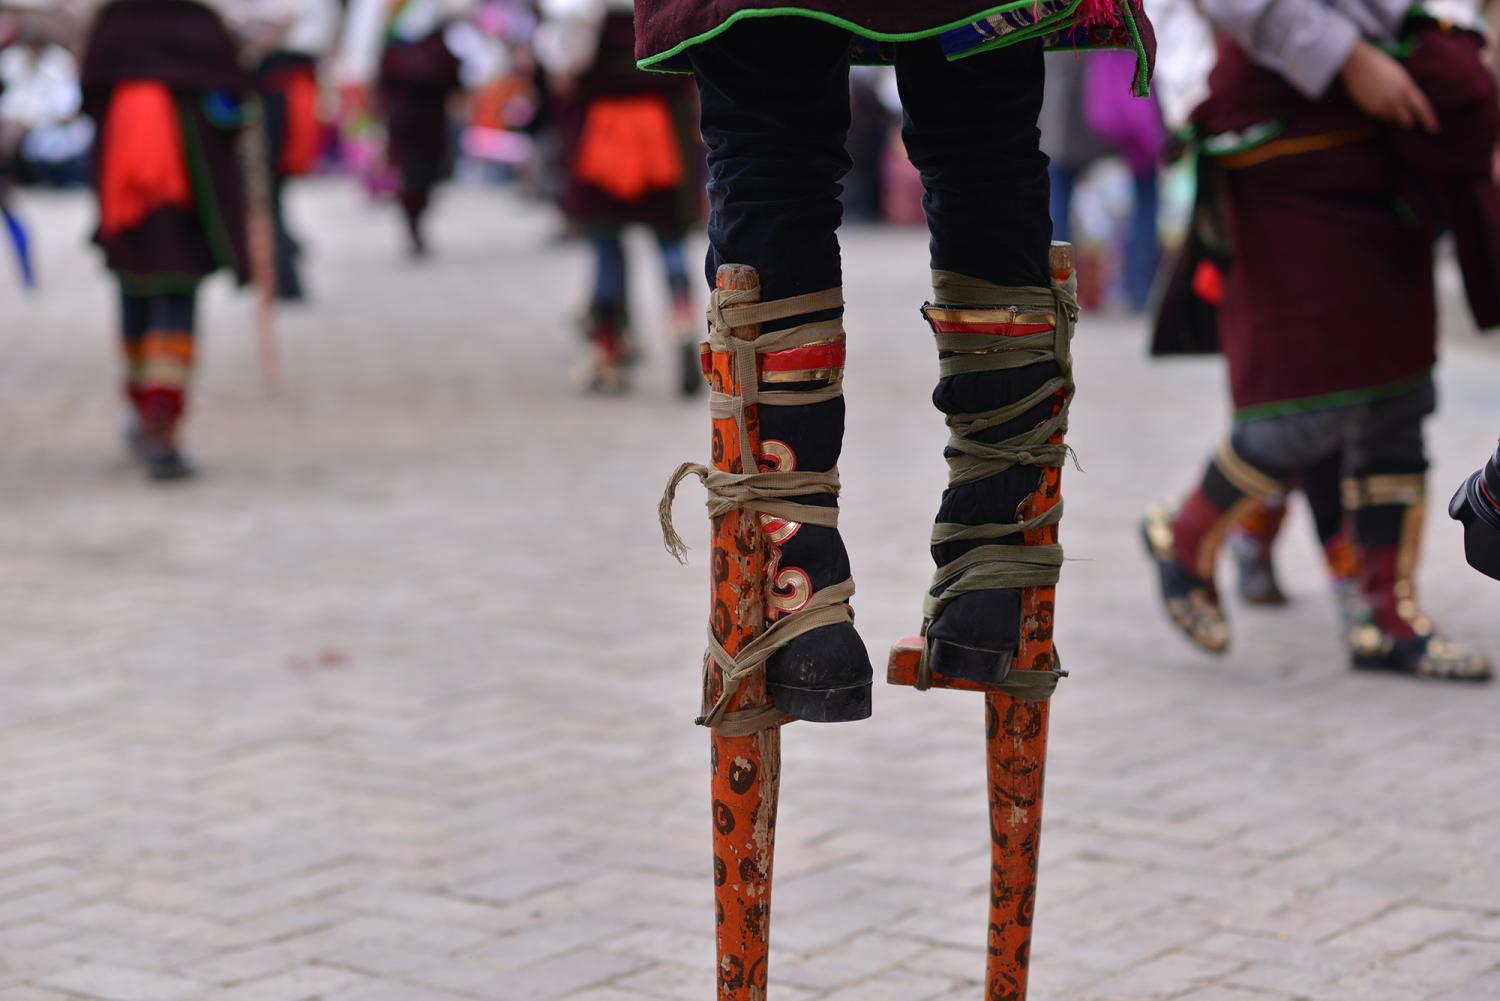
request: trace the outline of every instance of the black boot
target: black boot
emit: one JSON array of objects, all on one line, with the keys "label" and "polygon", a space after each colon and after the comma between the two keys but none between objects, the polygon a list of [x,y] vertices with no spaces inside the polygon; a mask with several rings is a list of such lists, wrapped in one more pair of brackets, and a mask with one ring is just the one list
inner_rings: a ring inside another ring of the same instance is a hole
[{"label": "black boot", "polygon": [[[1072,386],[1064,359],[1058,359],[1057,324],[1071,325],[1072,297],[1055,300],[1050,292],[988,286],[985,306],[927,306],[923,311],[938,338],[942,376],[932,396],[952,432],[944,453],[949,465],[949,486],[944,492],[933,534],[932,554],[938,568],[924,608],[924,669],[952,678],[998,685],[1009,672],[1021,639],[1022,588],[1055,582],[1061,551],[1028,538],[1062,514],[1033,514],[1028,503],[1041,487],[1044,466],[1061,466],[1065,452],[1061,443]],[[940,300],[947,284],[935,274],[935,291]]]},{"label": "black boot", "polygon": [[700,351],[699,330],[701,323],[701,314],[695,315],[690,301],[684,298],[674,300],[671,313],[671,336],[676,345],[678,365],[678,390],[683,397],[693,397],[702,392],[705,385],[703,363]]},{"label": "black boot", "polygon": [[578,381],[585,391],[602,395],[620,395],[630,391],[628,354],[629,347],[626,339],[623,309],[616,305],[596,302],[590,306],[587,334],[586,356],[578,374]]},{"label": "black boot", "polygon": [[[849,600],[853,593],[848,556],[837,529],[838,460],[844,427],[842,297],[838,289],[759,303],[727,285],[714,291],[710,312],[709,348],[715,355],[730,354],[740,395],[725,395],[716,377],[709,407],[715,419],[716,463],[728,457],[729,472],[686,463],[673,474],[659,509],[666,547],[681,560],[684,544],[671,525],[671,506],[678,482],[693,473],[710,486],[710,510],[754,512],[767,545],[765,631],[737,652],[744,665],[718,660],[725,673],[763,670],[772,714],[818,722],[853,721],[870,716],[873,672],[865,646],[853,627]],[[720,730],[723,725],[759,729],[768,723],[758,708],[750,724],[728,712],[729,689],[713,697],[706,686],[702,723]],[[740,472],[733,457],[749,454],[759,452],[758,469]],[[731,452],[721,438],[725,424],[740,446]],[[735,334],[759,326],[761,333],[747,341]]]},{"label": "black boot", "polygon": [[[871,715],[872,668],[865,646],[850,621],[814,629],[793,638],[766,663],[767,690],[779,710],[800,719],[821,722],[855,721]],[[838,529],[762,515],[762,527],[772,548],[768,571],[767,618],[772,623],[803,609],[818,591],[851,579],[851,566]],[[844,434],[845,406],[842,394],[804,405],[760,405],[761,472],[835,472]],[[844,367],[844,339],[841,331],[826,340],[760,355],[760,395],[780,393],[825,395],[840,386]],[[822,493],[790,498],[795,503],[836,510],[837,493]],[[837,318],[836,310],[790,318],[768,328]]]}]

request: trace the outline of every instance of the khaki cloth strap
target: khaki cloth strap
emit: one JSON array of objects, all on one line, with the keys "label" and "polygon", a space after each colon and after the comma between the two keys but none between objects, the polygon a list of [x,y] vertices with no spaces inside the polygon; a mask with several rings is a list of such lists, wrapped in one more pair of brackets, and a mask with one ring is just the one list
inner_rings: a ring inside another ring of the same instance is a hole
[{"label": "khaki cloth strap", "polygon": [[[1066,445],[1051,440],[1066,433],[1074,387],[1070,344],[1078,312],[1075,278],[1049,287],[1004,287],[954,273],[938,271],[933,276],[934,297],[941,303],[961,303],[964,310],[992,310],[998,314],[1045,313],[1054,318],[1054,329],[1016,337],[966,331],[937,331],[941,376],[1005,370],[1041,363],[1054,363],[1058,373],[1024,398],[987,411],[948,415],[949,487],[974,483],[1018,466],[1061,467],[1071,453]],[[932,545],[963,541],[986,541],[936,570],[924,606],[924,630],[958,596],[976,591],[1056,585],[1064,557],[1061,545],[1019,545],[1001,541],[1031,530],[1058,524],[1064,512],[1061,500],[1032,519],[1012,524],[969,525],[940,522],[933,527]],[[1061,674],[1057,671],[1013,671],[997,686],[1018,698],[1037,701],[1049,698]],[[1049,400],[1061,398],[1055,413],[1035,426],[994,443],[977,440],[978,434],[1016,419]],[[925,644],[916,687],[927,687],[930,677]]]},{"label": "khaki cloth strap", "polygon": [[[680,562],[685,562],[686,545],[672,523],[672,508],[678,485],[691,475],[706,486],[710,519],[737,510],[828,528],[837,527],[838,508],[805,503],[792,499],[817,495],[837,496],[840,488],[838,471],[759,471],[756,450],[751,446],[746,415],[755,406],[802,406],[835,399],[842,394],[842,374],[821,386],[804,390],[760,390],[759,355],[817,343],[842,342],[845,336],[841,318],[809,321],[747,339],[733,336],[732,330],[843,307],[842,289],[835,288],[779,300],[751,303],[754,291],[718,289],[712,293],[708,310],[710,350],[730,354],[740,395],[711,391],[708,404],[712,418],[735,420],[740,439],[741,466],[755,471],[731,473],[694,463],[679,464],[670,477],[657,510],[665,547]],[[849,601],[854,592],[853,581],[847,580],[816,591],[803,608],[778,620],[731,657],[709,630],[709,644],[704,663],[702,716],[697,721],[727,736],[749,735],[788,720],[772,703],[729,713],[727,704],[745,680],[764,668],[765,662],[787,642],[811,630],[854,620]],[[722,691],[710,704],[709,687],[715,665],[722,674]]]},{"label": "khaki cloth strap", "polygon": [[[710,631],[704,672],[702,714],[696,722],[711,727],[723,736],[744,736],[785,721],[787,717],[769,703],[752,709],[727,712],[728,703],[743,681],[764,668],[765,662],[792,639],[818,628],[853,621],[854,615],[849,602],[854,593],[854,582],[847,580],[816,591],[803,609],[780,619],[741,648],[737,656],[730,656]],[[717,666],[722,673],[722,689],[717,699],[709,700],[712,666]]]},{"label": "khaki cloth strap", "polygon": [[658,517],[665,547],[680,562],[684,563],[688,547],[676,530],[671,516],[677,488],[688,476],[696,476],[708,491],[707,506],[710,518],[717,518],[736,508],[790,521],[832,528],[837,526],[838,507],[812,505],[793,501],[788,498],[820,494],[837,496],[839,489],[837,469],[825,473],[809,472],[765,472],[750,474],[734,474],[712,469],[697,463],[681,463],[670,476],[658,508]]}]

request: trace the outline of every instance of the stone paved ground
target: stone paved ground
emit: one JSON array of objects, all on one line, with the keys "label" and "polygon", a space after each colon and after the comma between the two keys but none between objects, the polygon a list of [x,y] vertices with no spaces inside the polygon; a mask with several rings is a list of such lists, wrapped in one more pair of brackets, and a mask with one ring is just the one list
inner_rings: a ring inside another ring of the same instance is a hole
[{"label": "stone paved ground", "polygon": [[[117,441],[108,288],[81,240],[89,214],[78,198],[28,197],[41,237],[46,297],[28,301],[0,282],[0,685],[0,1001],[300,1001],[701,1001],[712,995],[705,734],[691,726],[704,610],[703,548],[683,570],[662,553],[652,522],[659,485],[674,462],[705,454],[703,409],[671,399],[665,364],[628,401],[581,399],[566,387],[581,251],[552,241],[550,216],[489,191],[457,191],[439,208],[436,260],[408,269],[395,252],[395,221],[330,185],[301,193],[300,216],[319,225],[312,266],[317,305],[284,315],[285,388],[268,397],[254,373],[248,304],[218,287],[209,298],[203,385],[190,435],[207,476],[183,490],[150,490],[125,466]],[[1148,367],[1137,324],[1098,318],[1081,329],[1075,442],[1086,472],[1071,471],[1059,635],[1073,673],[1056,702],[1032,999],[1210,1001],[1485,1001],[1500,995],[1500,693],[1348,674],[1300,514],[1283,550],[1295,604],[1276,614],[1235,608],[1236,653],[1211,663],[1169,635],[1155,607],[1131,526],[1145,501],[1180,488],[1222,424],[1221,375],[1212,361]],[[986,870],[980,705],[973,696],[880,689],[873,722],[787,730],[773,952],[773,1001],[977,999]],[[927,567],[923,541],[942,474],[928,340],[913,310],[923,295],[923,236],[911,231],[850,232],[850,438],[843,469],[861,629],[875,649],[913,628]],[[1458,330],[1442,371],[1445,415],[1434,431],[1440,495],[1494,442],[1500,352]],[[1422,586],[1451,629],[1500,651],[1499,591],[1462,568],[1456,531],[1435,512]],[[678,504],[684,526],[701,516],[695,497]]]}]

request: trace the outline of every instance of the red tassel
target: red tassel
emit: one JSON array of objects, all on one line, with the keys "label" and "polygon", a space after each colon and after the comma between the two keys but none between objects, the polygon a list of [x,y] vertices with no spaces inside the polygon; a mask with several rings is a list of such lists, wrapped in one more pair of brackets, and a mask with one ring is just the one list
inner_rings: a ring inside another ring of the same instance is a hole
[{"label": "red tassel", "polygon": [[1118,0],[1082,0],[1075,18],[1075,24],[1080,27],[1117,27],[1121,23],[1117,5]]}]

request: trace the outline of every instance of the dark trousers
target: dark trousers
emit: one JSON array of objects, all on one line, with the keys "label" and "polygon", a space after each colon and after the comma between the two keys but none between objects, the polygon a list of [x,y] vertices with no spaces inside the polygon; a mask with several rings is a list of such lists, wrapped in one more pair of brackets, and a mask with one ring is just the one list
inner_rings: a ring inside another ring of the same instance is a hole
[{"label": "dark trousers", "polygon": [[[759,269],[764,299],[778,299],[841,285],[841,264],[836,232],[841,220],[840,180],[852,165],[844,148],[850,121],[848,32],[808,18],[749,19],[689,50],[700,89],[702,132],[709,149],[710,241],[707,270],[710,285],[720,263],[749,264]],[[903,138],[925,187],[924,207],[931,234],[931,266],[1006,285],[1047,286],[1051,227],[1046,156],[1040,152],[1037,124],[1045,76],[1040,43],[1027,42],[949,63],[934,39],[895,45],[898,84],[904,108]]]},{"label": "dark trousers", "polygon": [[[623,228],[616,226],[598,226],[587,229],[587,236],[595,255],[595,279],[591,302],[595,309],[607,310],[622,316],[629,310],[628,275]],[[668,288],[674,304],[685,302],[690,298],[690,283],[685,261],[683,237],[675,232],[657,230],[654,234],[658,244]]]},{"label": "dark trousers", "polygon": [[163,293],[148,295],[136,295],[121,290],[121,331],[127,346],[142,343],[151,331],[168,331],[192,334],[194,330],[196,307],[196,293]]},{"label": "dark trousers", "polygon": [[1423,437],[1423,422],[1436,408],[1436,388],[1428,375],[1405,391],[1354,406],[1287,414],[1244,421],[1236,425],[1230,436],[1236,452],[1260,471],[1282,481],[1302,478],[1313,468],[1342,453],[1344,477],[1357,478],[1370,475],[1407,475],[1425,473],[1427,466]]},{"label": "dark trousers", "polygon": [[185,408],[187,385],[194,361],[196,292],[135,295],[121,289],[122,348],[125,364],[125,393],[132,406],[139,427],[146,433],[169,437]]}]

